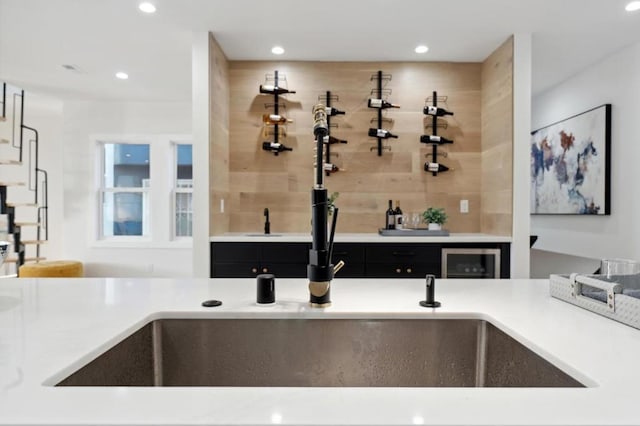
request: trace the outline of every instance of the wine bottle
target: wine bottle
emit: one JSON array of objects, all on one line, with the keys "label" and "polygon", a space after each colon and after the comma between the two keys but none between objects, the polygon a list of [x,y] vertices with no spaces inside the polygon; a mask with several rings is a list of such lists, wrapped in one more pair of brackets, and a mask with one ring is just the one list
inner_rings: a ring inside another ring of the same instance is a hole
[{"label": "wine bottle", "polygon": [[272,152],[276,155],[277,155],[281,152],[286,151],[293,151],[293,148],[287,147],[284,145],[280,143],[272,142],[270,142],[266,141],[268,142],[263,142],[262,148],[263,150]]},{"label": "wine bottle", "polygon": [[339,139],[330,135],[323,137],[323,143],[326,144],[346,144],[349,142],[346,140]]},{"label": "wine bottle", "polygon": [[393,200],[388,200],[388,208],[386,212],[385,213],[386,229],[391,230],[395,229],[395,212],[393,208],[392,201]]},{"label": "wine bottle", "polygon": [[368,107],[371,108],[385,109],[390,108],[400,108],[400,105],[389,103],[388,101],[381,99],[369,99],[368,102]]},{"label": "wine bottle", "polygon": [[449,115],[453,116],[455,114],[452,112],[450,112],[442,108],[431,106],[425,106],[423,110],[424,115],[439,116],[437,117]]},{"label": "wine bottle", "polygon": [[428,172],[433,172],[435,173],[448,171],[449,167],[439,163],[429,162],[431,163],[425,163],[424,166],[424,170]]},{"label": "wine bottle", "polygon": [[289,93],[294,94],[297,92],[284,88],[275,86],[271,84],[262,84],[259,88],[259,92],[263,94],[276,94],[278,95],[283,94],[287,94]]},{"label": "wine bottle", "polygon": [[395,218],[395,229],[403,229],[403,224],[402,217],[403,213],[400,207],[400,203],[397,199],[396,204],[396,208],[394,212]]},{"label": "wine bottle", "polygon": [[378,129],[370,128],[367,134],[371,137],[376,137],[385,139],[392,138],[398,138],[398,136],[393,134],[386,130],[382,129]]},{"label": "wine bottle", "polygon": [[329,163],[324,163],[323,166],[324,171],[332,172],[336,172],[340,170],[336,165]]},{"label": "wine bottle", "polygon": [[452,144],[454,140],[447,139],[443,137],[434,135],[423,135],[419,138],[421,143],[430,144],[435,144],[439,145],[446,144]]},{"label": "wine bottle", "polygon": [[326,111],[326,114],[329,116],[343,115],[347,114],[345,112],[332,107],[325,107]]},{"label": "wine bottle", "polygon": [[268,125],[282,125],[293,122],[293,120],[289,119],[286,118],[280,115],[274,114],[263,114],[263,123],[267,124]]}]

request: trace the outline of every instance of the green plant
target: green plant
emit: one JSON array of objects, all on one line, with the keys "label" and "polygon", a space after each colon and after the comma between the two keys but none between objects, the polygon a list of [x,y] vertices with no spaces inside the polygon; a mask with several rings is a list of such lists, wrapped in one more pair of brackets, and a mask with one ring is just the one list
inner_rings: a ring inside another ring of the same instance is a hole
[{"label": "green plant", "polygon": [[443,225],[447,220],[448,218],[444,208],[431,207],[423,212],[423,218],[426,223],[431,223]]}]

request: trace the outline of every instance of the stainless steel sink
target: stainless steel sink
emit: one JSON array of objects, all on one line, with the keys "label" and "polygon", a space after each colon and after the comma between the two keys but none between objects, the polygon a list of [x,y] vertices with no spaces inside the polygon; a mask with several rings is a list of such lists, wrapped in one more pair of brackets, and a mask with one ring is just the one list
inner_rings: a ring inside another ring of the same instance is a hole
[{"label": "stainless steel sink", "polygon": [[174,386],[295,387],[584,387],[579,382],[488,322],[482,320],[456,319],[164,319],[151,322],[60,382],[56,386]]}]

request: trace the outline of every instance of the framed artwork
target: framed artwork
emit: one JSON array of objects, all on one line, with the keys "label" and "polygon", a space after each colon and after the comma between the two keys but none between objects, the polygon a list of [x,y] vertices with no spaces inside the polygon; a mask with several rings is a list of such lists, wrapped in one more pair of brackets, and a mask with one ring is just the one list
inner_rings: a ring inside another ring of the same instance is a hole
[{"label": "framed artwork", "polygon": [[611,104],[606,104],[532,132],[531,147],[531,214],[591,215],[610,215],[610,170],[611,130]]}]

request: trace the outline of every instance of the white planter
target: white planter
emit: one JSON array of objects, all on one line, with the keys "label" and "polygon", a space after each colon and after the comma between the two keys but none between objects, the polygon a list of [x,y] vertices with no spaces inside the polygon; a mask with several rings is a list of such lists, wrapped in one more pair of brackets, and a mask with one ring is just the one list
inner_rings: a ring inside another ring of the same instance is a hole
[{"label": "white planter", "polygon": [[428,226],[428,230],[440,230],[442,229],[440,224],[434,223],[429,223]]}]

